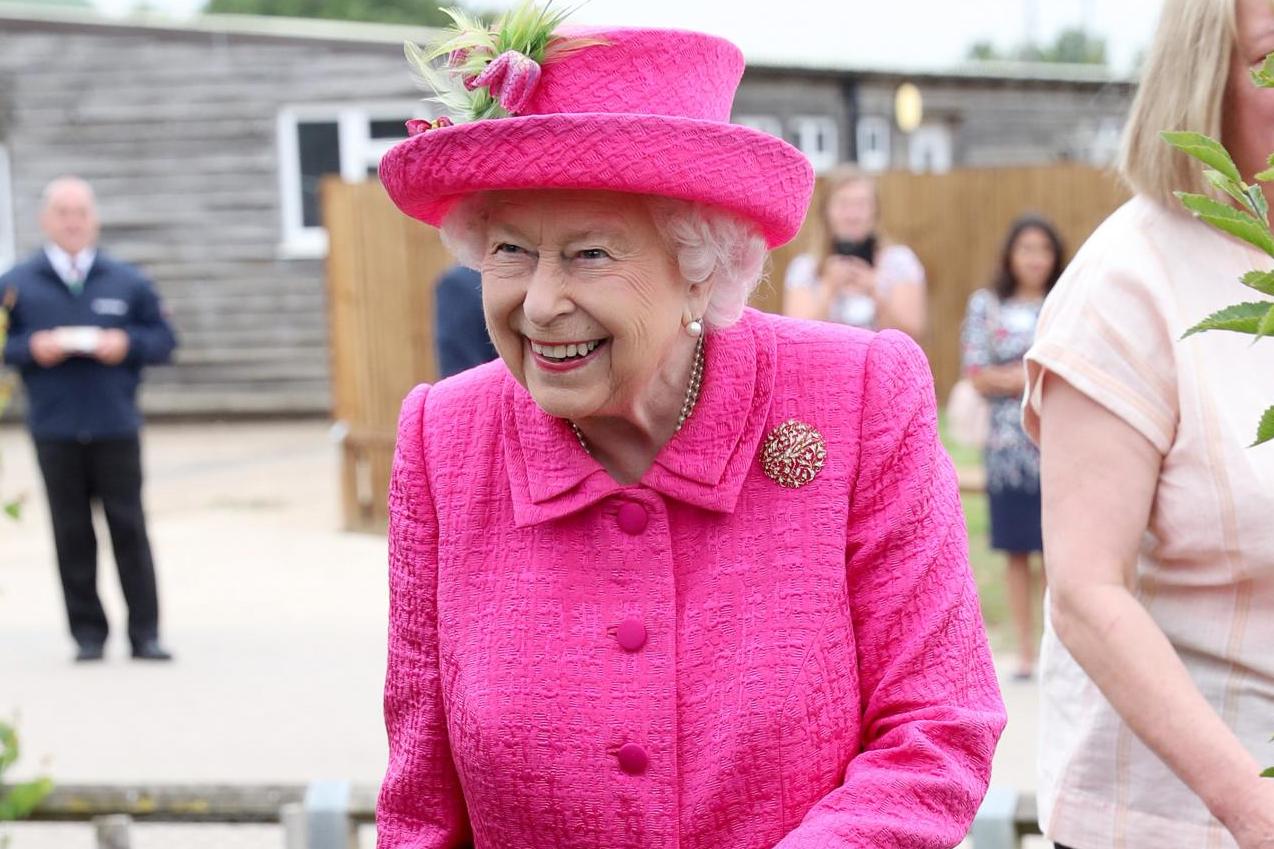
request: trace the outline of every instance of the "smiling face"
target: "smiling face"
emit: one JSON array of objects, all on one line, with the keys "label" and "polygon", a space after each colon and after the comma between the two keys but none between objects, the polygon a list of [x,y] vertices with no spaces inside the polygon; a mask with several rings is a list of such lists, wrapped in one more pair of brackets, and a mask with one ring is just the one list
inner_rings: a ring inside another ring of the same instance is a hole
[{"label": "smiling face", "polygon": [[1267,157],[1274,152],[1274,89],[1262,89],[1254,85],[1250,77],[1250,69],[1260,66],[1267,54],[1274,51],[1274,3],[1269,0],[1237,0],[1237,37],[1226,94],[1223,124],[1223,139],[1246,180],[1267,167]]},{"label": "smiling face", "polygon": [[694,342],[681,329],[688,318],[701,316],[706,297],[703,286],[691,287],[683,280],[644,202],[637,196],[601,191],[522,191],[494,193],[489,200],[482,267],[484,312],[495,347],[515,378],[527,388],[539,406],[551,415],[578,421],[597,416],[629,417],[654,392],[663,391],[681,359],[686,359]]}]

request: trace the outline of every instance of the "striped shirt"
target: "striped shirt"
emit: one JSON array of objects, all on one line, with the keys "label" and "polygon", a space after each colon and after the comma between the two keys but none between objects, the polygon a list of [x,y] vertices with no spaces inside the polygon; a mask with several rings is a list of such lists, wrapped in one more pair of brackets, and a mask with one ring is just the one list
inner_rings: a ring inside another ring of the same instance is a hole
[{"label": "striped shirt", "polygon": [[[1274,762],[1274,543],[1274,444],[1250,449],[1262,411],[1274,403],[1274,339],[1252,345],[1252,336],[1220,331],[1181,339],[1187,328],[1227,305],[1261,298],[1237,281],[1244,272],[1274,267],[1267,257],[1189,217],[1173,213],[1144,198],[1134,198],[1099,227],[1074,260],[1042,311],[1035,345],[1027,355],[1029,382],[1023,421],[1037,437],[1041,382],[1046,370],[1056,374],[1138,430],[1164,457],[1135,576],[1135,592],[1177,651],[1202,694],[1262,765]],[[1081,849],[1165,846],[1194,849],[1235,847],[1235,842],[1199,799],[1131,732],[1047,625],[1041,655],[1040,818],[1048,838]]]}]

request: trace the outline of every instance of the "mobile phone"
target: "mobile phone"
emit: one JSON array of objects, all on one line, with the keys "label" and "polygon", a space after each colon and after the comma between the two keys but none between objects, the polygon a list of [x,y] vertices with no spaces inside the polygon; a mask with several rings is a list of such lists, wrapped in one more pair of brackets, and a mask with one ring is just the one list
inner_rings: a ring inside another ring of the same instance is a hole
[{"label": "mobile phone", "polygon": [[862,241],[836,240],[833,245],[833,254],[848,257],[854,257],[862,260],[870,265],[874,265],[877,241],[874,235]]}]

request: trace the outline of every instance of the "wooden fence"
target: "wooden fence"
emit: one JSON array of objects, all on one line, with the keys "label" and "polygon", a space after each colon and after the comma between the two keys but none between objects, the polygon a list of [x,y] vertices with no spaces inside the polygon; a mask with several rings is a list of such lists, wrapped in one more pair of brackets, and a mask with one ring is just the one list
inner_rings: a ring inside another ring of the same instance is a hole
[{"label": "wooden fence", "polygon": [[[922,342],[930,361],[940,397],[944,399],[960,372],[959,328],[970,293],[988,284],[994,275],[1003,239],[1012,221],[1023,213],[1035,211],[1056,224],[1070,255],[1084,242],[1095,227],[1129,197],[1112,173],[1078,164],[1042,167],[1002,169],[967,169],[934,176],[893,171],[880,177],[882,228],[892,239],[913,248],[924,265],[928,281],[929,332]],[[770,279],[758,292],[754,302],[763,309],[782,311],[782,280],[789,260],[808,248],[810,221],[792,244],[774,252]],[[812,208],[816,208],[822,186],[818,187]]]},{"label": "wooden fence", "polygon": [[[38,806],[26,823],[35,828],[44,823],[80,823],[92,826],[95,849],[133,849],[135,825],[241,825],[277,824],[282,828],[284,849],[357,849],[361,844],[359,830],[374,824],[378,787],[344,781],[318,781],[305,785],[93,785],[59,786]],[[968,834],[973,849],[1019,849],[1025,836],[1039,835],[1034,796],[1003,788],[991,787]],[[0,829],[0,845],[5,833]]]},{"label": "wooden fence", "polygon": [[322,185],[322,207],[330,241],[327,272],[333,414],[342,437],[342,489],[344,526],[349,530],[377,532],[385,530],[387,494],[399,403],[414,385],[438,377],[433,343],[434,281],[452,262],[433,229],[399,213],[378,183],[347,184],[331,178]]},{"label": "wooden fence", "polygon": [[[331,342],[334,417],[343,434],[344,521],[347,529],[377,532],[385,528],[385,502],[399,402],[414,384],[437,379],[432,336],[434,282],[451,261],[433,230],[398,213],[378,183],[347,184],[331,179],[323,185],[323,209],[330,242],[327,270]],[[959,328],[969,293],[990,281],[1006,229],[1015,217],[1031,210],[1055,221],[1071,253],[1127,195],[1112,174],[1082,165],[966,170],[940,175],[885,174],[880,181],[883,227],[890,237],[915,249],[928,273],[929,333],[923,343],[931,361],[940,397],[944,398],[959,374]],[[789,261],[807,247],[809,225],[792,244],[774,253],[768,280],[759,288],[752,302],[763,310],[782,311],[782,281]]]},{"label": "wooden fence", "polygon": [[[134,841],[135,826],[151,827],[158,825],[190,826],[195,825],[248,826],[276,824],[283,829],[283,849],[359,849],[359,828],[374,824],[378,787],[344,781],[318,781],[305,785],[59,785],[23,823],[81,823],[92,826],[95,849],[133,849],[135,843],[147,844],[143,837]],[[0,830],[0,845],[4,845],[4,832]],[[211,845],[195,839],[197,845]]]}]

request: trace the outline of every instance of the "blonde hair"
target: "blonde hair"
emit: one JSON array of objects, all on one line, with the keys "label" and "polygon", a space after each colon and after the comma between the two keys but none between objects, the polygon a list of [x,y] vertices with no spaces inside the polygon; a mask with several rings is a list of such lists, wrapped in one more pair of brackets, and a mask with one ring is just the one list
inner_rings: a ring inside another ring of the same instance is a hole
[{"label": "blonde hair", "polygon": [[1236,0],[1166,0],[1124,133],[1119,170],[1126,184],[1135,192],[1146,195],[1174,210],[1180,208],[1172,193],[1177,190],[1213,194],[1202,175],[1202,168],[1193,160],[1161,140],[1160,131],[1192,131],[1220,139],[1225,95],[1237,35]]},{"label": "blonde hair", "polygon": [[821,177],[822,187],[817,203],[811,229],[810,253],[815,259],[817,272],[821,274],[826,261],[833,251],[835,236],[828,223],[828,213],[832,199],[844,187],[855,184],[866,184],[871,188],[876,209],[876,220],[877,254],[890,242],[879,227],[880,214],[880,195],[877,179],[872,174],[853,164],[840,164],[828,171]]}]

